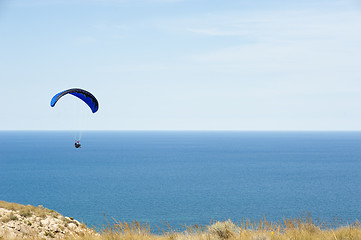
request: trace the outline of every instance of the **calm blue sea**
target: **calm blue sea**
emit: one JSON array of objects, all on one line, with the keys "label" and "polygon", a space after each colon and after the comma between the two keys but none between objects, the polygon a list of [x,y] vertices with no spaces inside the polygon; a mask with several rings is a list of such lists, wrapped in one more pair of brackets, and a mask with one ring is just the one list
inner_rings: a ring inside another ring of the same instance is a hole
[{"label": "calm blue sea", "polygon": [[329,221],[334,217],[348,221],[361,220],[361,132],[177,132],[167,131],[84,132],[82,136],[83,149],[74,149],[74,132],[0,132],[0,200],[24,204],[41,205],[83,221],[88,224],[98,226],[105,223],[104,215],[123,221],[137,220],[159,226],[165,220],[177,228],[182,224],[208,224],[210,220],[221,220],[230,219],[237,222],[245,218],[259,220],[264,216],[271,220],[281,220],[285,217],[297,217],[304,211],[310,212],[312,216]]}]

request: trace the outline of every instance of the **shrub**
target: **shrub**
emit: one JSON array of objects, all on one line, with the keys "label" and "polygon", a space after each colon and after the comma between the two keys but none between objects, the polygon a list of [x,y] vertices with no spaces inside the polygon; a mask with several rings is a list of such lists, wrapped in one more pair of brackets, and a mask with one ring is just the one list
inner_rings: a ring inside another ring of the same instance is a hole
[{"label": "shrub", "polygon": [[32,212],[31,214],[30,210],[21,210],[19,214],[21,215],[19,216],[26,217],[31,217],[32,216]]},{"label": "shrub", "polygon": [[223,222],[218,222],[218,221],[209,226],[208,227],[208,232],[213,235],[215,235],[219,238],[222,239],[228,239],[232,237],[233,235],[237,230],[236,226],[232,221],[228,220]]},{"label": "shrub", "polygon": [[6,223],[12,220],[7,216],[3,216],[0,220],[0,222]]},{"label": "shrub", "polygon": [[46,231],[45,234],[45,236],[53,238],[55,238],[54,234],[52,232],[48,231]]},{"label": "shrub", "polygon": [[10,220],[14,221],[18,220],[18,217],[12,213],[11,212],[9,216]]}]

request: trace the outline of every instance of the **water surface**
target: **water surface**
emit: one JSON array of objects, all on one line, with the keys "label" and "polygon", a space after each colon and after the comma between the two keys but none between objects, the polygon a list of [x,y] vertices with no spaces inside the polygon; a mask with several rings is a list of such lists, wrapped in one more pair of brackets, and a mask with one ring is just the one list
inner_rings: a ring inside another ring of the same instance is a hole
[{"label": "water surface", "polygon": [[257,220],[265,216],[271,220],[280,220],[284,217],[297,217],[303,211],[309,211],[312,215],[328,221],[335,217],[351,221],[361,218],[361,132],[166,132],[84,132],[82,139],[83,149],[74,149],[73,132],[11,132],[0,132],[0,199],[24,204],[41,205],[85,222],[90,225],[100,225],[105,223],[104,215],[123,221],[137,220],[159,225],[161,221],[167,221],[175,227],[185,224],[208,224],[210,219],[219,220],[230,219],[237,222],[245,218]]}]

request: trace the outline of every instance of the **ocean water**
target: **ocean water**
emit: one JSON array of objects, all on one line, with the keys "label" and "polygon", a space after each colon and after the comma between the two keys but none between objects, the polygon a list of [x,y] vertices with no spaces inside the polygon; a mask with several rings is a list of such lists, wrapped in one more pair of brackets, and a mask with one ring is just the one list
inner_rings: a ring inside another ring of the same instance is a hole
[{"label": "ocean water", "polygon": [[100,226],[106,223],[105,217],[125,221],[137,220],[154,226],[166,221],[177,228],[184,224],[207,224],[212,220],[222,220],[229,219],[238,222],[245,218],[259,220],[264,216],[270,220],[281,220],[285,217],[297,217],[304,211],[310,212],[311,216],[329,221],[336,217],[345,221],[361,220],[361,132],[186,132],[158,131],[83,132],[82,141],[83,149],[74,149],[74,132],[42,132],[2,131],[0,135],[0,200],[24,204],[41,205],[67,216],[71,216],[90,225]]}]

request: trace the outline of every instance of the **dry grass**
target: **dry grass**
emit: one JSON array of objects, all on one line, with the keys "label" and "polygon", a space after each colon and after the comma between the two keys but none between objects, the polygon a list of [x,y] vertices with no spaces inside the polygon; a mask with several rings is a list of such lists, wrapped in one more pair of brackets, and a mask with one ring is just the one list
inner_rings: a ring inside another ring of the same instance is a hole
[{"label": "dry grass", "polygon": [[244,220],[238,224],[236,224],[229,220],[221,222],[215,221],[204,227],[199,225],[189,226],[183,226],[182,230],[175,230],[167,224],[165,224],[165,229],[153,229],[147,224],[141,224],[137,221],[130,223],[116,221],[112,224],[109,224],[102,229],[97,231],[101,234],[97,236],[79,236],[66,239],[71,240],[136,240],[223,240],[315,240],[361,240],[361,225],[359,221],[352,223],[341,225],[338,221],[329,225],[324,222],[312,220],[309,215],[291,219],[285,219],[281,222],[268,222],[265,218],[257,222],[248,220]]},{"label": "dry grass", "polygon": [[29,217],[33,215],[37,216],[38,217],[44,218],[47,216],[57,217],[62,216],[54,210],[50,210],[40,205],[37,207],[29,205],[22,205],[22,204],[0,201],[0,208],[2,208],[19,212],[21,216],[25,217]]},{"label": "dry grass", "polygon": [[[97,233],[90,231],[79,235],[67,236],[62,239],[71,240],[361,240],[361,225],[359,221],[351,223],[344,223],[337,219],[330,223],[326,223],[317,219],[312,219],[309,214],[304,214],[297,218],[288,218],[278,222],[273,222],[269,221],[265,218],[258,221],[253,221],[245,219],[238,223],[235,223],[229,220],[221,222],[215,221],[206,226],[197,225],[189,226],[184,226],[179,230],[174,229],[167,223],[163,223],[161,227],[151,228],[149,224],[142,224],[136,221],[130,223],[113,220],[100,229],[96,229]],[[59,213],[42,207],[25,206],[19,204],[0,201],[0,207],[17,211],[21,213],[25,217],[33,214],[40,217],[50,215],[57,217],[61,216]],[[37,240],[42,238],[34,234],[33,236],[28,236],[23,239],[30,240]],[[0,235],[0,240],[4,240],[9,238]],[[8,218],[2,221],[10,221]],[[49,235],[49,239],[53,236]]]}]

